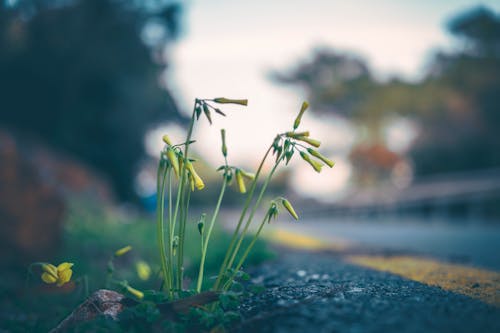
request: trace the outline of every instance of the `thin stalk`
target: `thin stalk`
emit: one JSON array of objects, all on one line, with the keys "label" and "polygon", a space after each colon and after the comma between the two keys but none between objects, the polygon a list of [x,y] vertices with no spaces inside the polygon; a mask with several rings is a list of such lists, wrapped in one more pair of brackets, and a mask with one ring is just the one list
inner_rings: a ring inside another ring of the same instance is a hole
[{"label": "thin stalk", "polygon": [[224,179],[216,206],[209,226],[208,231],[204,239],[202,238],[202,254],[200,262],[199,272],[198,276],[197,287],[196,289],[199,294],[202,284],[204,272],[204,266],[208,247],[208,243],[217,217],[218,215],[221,204],[225,191],[227,184],[227,180],[224,174]]},{"label": "thin stalk", "polygon": [[269,217],[269,213],[268,211],[263,219],[258,229],[251,242],[246,249],[238,263],[235,267],[233,274],[224,285],[222,289],[225,290],[231,285],[230,282],[232,280],[239,270],[248,256],[251,250],[255,244],[266,222],[268,221]]},{"label": "thin stalk", "polygon": [[[166,177],[167,173],[168,167],[164,167],[161,176],[161,186],[159,186],[159,193],[157,193],[157,232],[162,272],[165,281],[164,285],[164,289],[166,284],[168,288],[168,273],[167,258],[165,250],[164,227],[164,201]],[[162,163],[160,160],[160,169]]]},{"label": "thin stalk", "polygon": [[[174,236],[179,210],[180,208],[182,211],[181,205],[181,201],[184,202],[185,189],[185,185],[187,180],[187,172],[185,166],[184,162],[181,171],[181,175],[180,175],[178,191],[177,192],[176,205],[173,217],[171,234],[170,249],[172,249]],[[195,120],[195,112],[196,102],[193,110],[191,119],[186,140],[184,154],[183,158],[187,161],[189,157],[188,153],[192,134]],[[182,282],[178,280],[180,275],[181,277],[183,273],[179,273],[181,269],[179,265],[179,258],[180,252],[177,253],[178,258],[177,275],[177,283],[178,289],[182,289]],[[181,240],[179,236],[179,246],[183,246],[181,244]],[[173,268],[173,255],[172,257],[172,270]],[[181,220],[183,214],[181,211]]]},{"label": "thin stalk", "polygon": [[256,211],[268,186],[273,175],[282,159],[283,158],[279,158],[276,162],[271,171],[267,177],[263,185],[258,197],[248,218],[244,228],[240,235],[238,242],[235,247],[233,251],[232,255],[227,267],[230,268],[232,265],[238,252],[242,242],[249,227]]},{"label": "thin stalk", "polygon": [[234,246],[240,229],[244,219],[247,211],[253,198],[254,192],[261,172],[264,164],[273,146],[271,145],[267,150],[257,170],[256,174],[249,191],[242,211],[237,225],[235,230],[233,234],[222,264],[219,271],[218,275],[213,287],[213,290],[217,290],[220,283],[223,275],[227,268],[227,264],[231,253]]},{"label": "thin stalk", "polygon": [[184,248],[185,232],[186,224],[188,216],[188,211],[191,193],[191,191],[187,185],[188,188],[185,191],[183,202],[183,208],[181,212],[181,215],[179,227],[179,236],[178,251],[177,264],[178,268],[177,273],[177,281],[178,289],[182,291],[183,289],[182,283],[183,281],[183,275],[184,269],[183,265],[184,257]]}]

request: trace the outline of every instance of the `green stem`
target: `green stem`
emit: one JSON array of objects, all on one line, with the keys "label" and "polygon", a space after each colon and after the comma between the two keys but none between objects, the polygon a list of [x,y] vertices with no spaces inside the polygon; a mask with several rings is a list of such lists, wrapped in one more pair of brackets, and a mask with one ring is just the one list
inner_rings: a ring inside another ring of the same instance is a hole
[{"label": "green stem", "polygon": [[199,271],[197,285],[197,292],[199,293],[201,290],[204,272],[204,267],[206,255],[207,254],[208,244],[215,222],[218,215],[222,200],[224,195],[227,182],[225,173],[223,177],[224,178],[222,186],[218,200],[210,223],[208,231],[203,241],[203,236],[202,238],[202,255],[201,257]]},{"label": "green stem", "polygon": [[276,162],[271,171],[267,177],[264,183],[257,199],[248,218],[244,228],[240,235],[238,242],[235,247],[232,254],[230,261],[228,263],[227,267],[230,269],[234,261],[248,229],[251,223],[255,213],[258,208],[264,194],[268,186],[273,175],[282,159],[280,158]]},{"label": "green stem", "polygon": [[266,152],[258,168],[250,189],[241,214],[237,225],[232,237],[224,258],[223,262],[221,266],[216,280],[213,287],[213,290],[217,290],[224,274],[227,268],[227,264],[231,253],[234,246],[240,229],[247,211],[253,198],[253,195],[261,172],[264,164],[273,146],[271,145]]},{"label": "green stem", "polygon": [[162,160],[160,162],[160,166],[158,167],[163,169],[161,175],[161,182],[161,186],[158,186],[160,191],[157,195],[157,233],[162,272],[164,278],[164,282],[163,287],[167,287],[168,291],[170,289],[168,285],[168,273],[167,258],[165,250],[164,227],[164,201],[166,177],[167,173],[168,167],[162,168]]},{"label": "green stem", "polygon": [[183,290],[182,281],[183,283],[183,275],[184,269],[183,265],[184,253],[185,229],[188,216],[188,211],[191,193],[191,191],[187,185],[184,196],[183,201],[183,208],[181,212],[181,215],[179,227],[179,234],[178,253],[177,264],[178,268],[177,273],[177,284],[179,290]]},{"label": "green stem", "polygon": [[222,289],[225,290],[230,287],[231,283],[229,282],[232,281],[248,256],[251,250],[255,244],[266,222],[269,218],[269,212],[268,212],[263,219],[258,229],[251,242],[248,246],[238,263],[235,267],[234,271],[232,275],[225,284]]},{"label": "green stem", "polygon": [[[181,172],[177,194],[175,211],[173,217],[171,235],[170,249],[172,249],[175,230],[178,215],[181,202],[185,202],[184,198],[185,192],[185,187],[187,174],[184,162],[182,167]],[[184,154],[183,158],[187,161],[189,157],[188,153],[192,134],[195,120],[195,112],[196,102],[192,114],[187,136]],[[181,267],[179,264],[183,260],[178,258],[181,254],[178,250],[177,256],[178,256],[177,264],[178,262],[177,271],[177,285],[178,289],[182,289],[181,282],[178,277],[182,276]],[[179,237],[179,247],[182,247],[181,241],[181,237]],[[187,215],[187,211],[186,213],[181,212],[181,220],[183,215]],[[173,255],[172,257],[172,271],[173,269]],[[179,227],[182,228],[182,226]]]}]

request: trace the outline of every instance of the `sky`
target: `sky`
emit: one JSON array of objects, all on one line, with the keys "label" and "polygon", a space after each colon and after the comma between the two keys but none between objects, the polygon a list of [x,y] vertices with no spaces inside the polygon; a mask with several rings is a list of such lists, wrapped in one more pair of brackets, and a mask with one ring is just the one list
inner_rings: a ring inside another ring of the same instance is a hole
[{"label": "sky", "polygon": [[[168,48],[170,67],[166,74],[168,86],[182,110],[188,114],[196,97],[203,98],[224,97],[249,99],[249,107],[229,107],[227,119],[215,119],[213,127],[203,121],[195,131],[199,154],[214,165],[221,165],[219,129],[226,128],[230,163],[254,168],[277,132],[288,130],[305,96],[298,88],[279,86],[268,79],[270,71],[291,69],[298,62],[310,58],[313,48],[328,47],[361,55],[381,80],[394,75],[417,81],[422,75],[426,62],[437,48],[454,48],[452,40],[445,28],[446,21],[460,11],[482,4],[500,12],[500,1],[488,1],[478,2],[462,0],[379,1],[263,0],[242,1],[218,0],[192,0],[186,2],[183,15],[183,33],[179,40]],[[294,163],[292,179],[296,190],[306,195],[334,195],[345,188],[350,175],[350,167],[345,156],[356,138],[353,129],[341,119],[327,119],[314,117],[308,112],[303,119],[304,129],[311,129],[311,135],[322,141],[323,152],[338,162],[333,169],[318,175],[303,163]],[[182,141],[180,129],[169,127],[153,132],[155,140],[166,130]],[[415,133],[400,128],[399,133]],[[150,150],[158,151],[154,144],[150,144]],[[391,133],[397,133],[397,127]]]}]

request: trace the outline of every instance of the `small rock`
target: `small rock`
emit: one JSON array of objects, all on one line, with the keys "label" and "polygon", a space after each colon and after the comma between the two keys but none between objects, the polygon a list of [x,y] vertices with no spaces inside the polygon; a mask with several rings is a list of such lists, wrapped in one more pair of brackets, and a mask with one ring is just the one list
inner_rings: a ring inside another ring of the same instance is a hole
[{"label": "small rock", "polygon": [[307,272],[304,270],[300,270],[296,272],[297,276],[301,277],[301,278],[306,276]]}]

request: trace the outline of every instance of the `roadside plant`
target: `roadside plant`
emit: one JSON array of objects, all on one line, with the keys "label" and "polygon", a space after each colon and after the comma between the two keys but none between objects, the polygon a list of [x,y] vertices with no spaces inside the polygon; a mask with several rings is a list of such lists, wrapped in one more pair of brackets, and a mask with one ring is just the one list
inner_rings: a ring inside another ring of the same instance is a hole
[{"label": "roadside plant", "polygon": [[[323,166],[333,167],[334,163],[315,149],[320,147],[320,141],[310,137],[309,131],[298,131],[303,115],[309,105],[304,101],[292,126],[292,130],[277,134],[265,153],[255,174],[228,163],[228,148],[225,129],[221,129],[221,151],[224,163],[217,170],[221,175],[220,191],[212,215],[202,214],[198,221],[198,231],[200,239],[201,257],[196,280],[195,293],[201,293],[204,285],[205,273],[205,263],[211,236],[227,187],[234,181],[239,192],[245,196],[244,204],[216,278],[211,288],[214,292],[224,292],[230,290],[238,278],[242,276],[241,269],[261,233],[264,225],[277,217],[280,208],[284,208],[294,219],[298,220],[298,215],[292,205],[286,198],[278,197],[271,201],[263,219],[254,233],[250,236],[252,221],[261,205],[268,186],[279,167],[288,165],[296,152],[317,172],[321,172]],[[195,168],[197,161],[190,156],[190,146],[196,142],[192,137],[194,125],[203,117],[212,125],[214,114],[227,116],[220,108],[222,104],[234,104],[247,107],[248,101],[244,99],[216,98],[212,99],[196,99],[185,140],[179,143],[174,143],[167,134],[162,137],[165,145],[160,154],[157,177],[157,234],[161,264],[162,290],[168,294],[169,299],[177,299],[185,292],[184,279],[184,246],[186,237],[194,237],[186,234],[186,224],[190,218],[189,213],[191,193],[196,190],[203,190],[205,185]],[[264,175],[263,170],[265,163],[273,157],[273,164],[270,172]],[[252,241],[243,248],[243,240],[249,235]]]},{"label": "roadside plant", "polygon": [[[168,309],[183,308],[178,313],[185,317],[183,324],[193,323],[205,329],[211,329],[232,320],[238,316],[237,307],[239,297],[253,293],[251,286],[246,289],[241,282],[251,278],[242,269],[266,225],[277,218],[281,210],[285,210],[293,219],[298,220],[299,216],[289,200],[280,195],[264,204],[265,193],[279,168],[287,166],[294,156],[299,156],[317,172],[321,172],[323,166],[333,167],[334,163],[317,150],[322,143],[310,136],[310,131],[299,129],[304,112],[308,109],[308,102],[303,102],[290,130],[276,135],[265,152],[256,170],[252,172],[229,163],[230,149],[226,139],[226,129],[220,131],[222,163],[216,170],[220,175],[220,188],[213,211],[194,217],[190,215],[190,200],[193,192],[205,190],[205,183],[197,171],[197,160],[191,156],[191,146],[197,142],[192,137],[195,124],[204,118],[212,125],[214,115],[227,116],[220,108],[227,103],[246,107],[249,102],[245,99],[216,98],[212,99],[196,99],[185,139],[176,143],[167,135],[162,136],[164,146],[161,151],[157,171],[156,233],[161,270],[153,272],[149,264],[141,260],[135,262],[135,270],[140,281],[147,281],[152,276],[160,276],[161,282],[160,290],[140,290],[134,282],[132,287],[127,281],[115,278],[115,261],[125,259],[133,249],[129,244],[111,253],[107,265],[106,287],[116,287],[138,305],[125,310],[121,316],[123,323],[132,323],[140,317],[149,323],[155,320]],[[216,276],[212,280],[205,277],[205,265],[211,238],[227,188],[233,184],[242,196],[244,203]],[[32,267],[38,266],[41,281],[61,287],[72,279],[72,263],[64,262],[57,266],[47,263],[33,263],[28,272],[33,275]],[[197,267],[197,274],[186,279],[184,273],[186,240],[199,238],[200,258]],[[257,212],[266,206],[265,214],[256,227],[252,228]],[[88,297],[88,286],[87,275],[75,281],[81,281]],[[197,223],[197,228],[187,228],[187,223]],[[167,325],[178,325],[164,317]],[[269,171],[265,174],[264,167],[271,164]],[[186,281],[193,281],[187,286]]]}]

